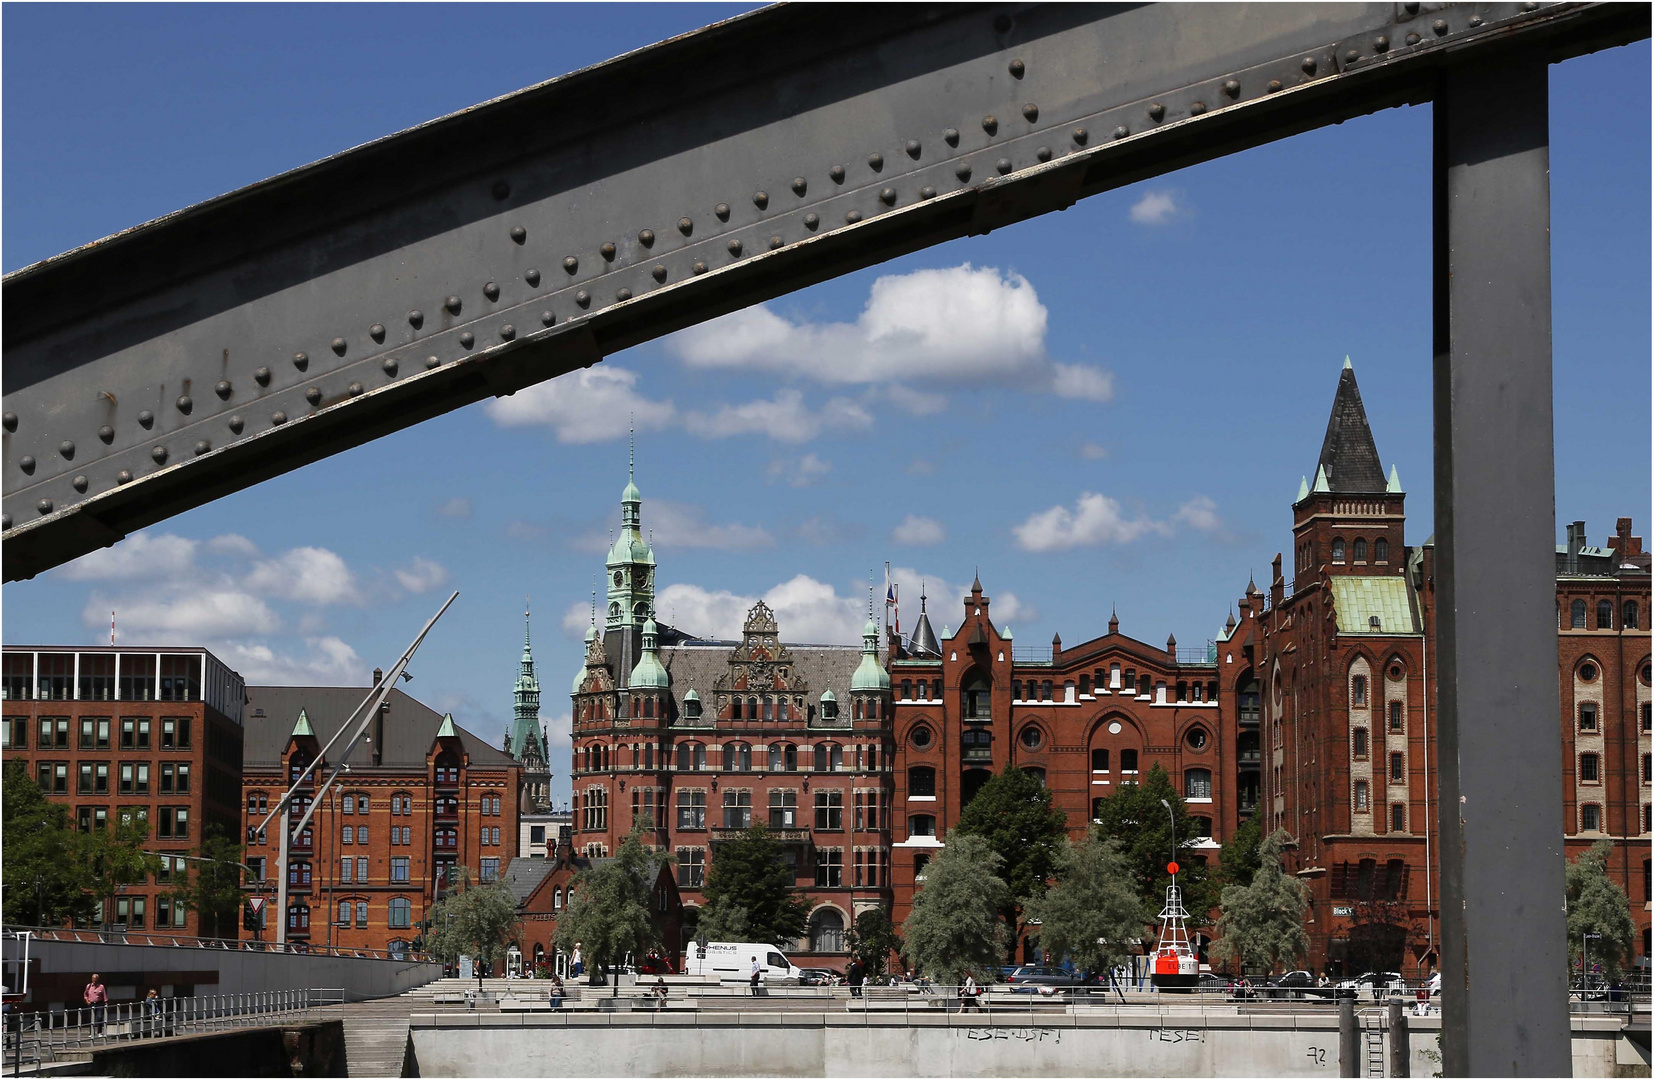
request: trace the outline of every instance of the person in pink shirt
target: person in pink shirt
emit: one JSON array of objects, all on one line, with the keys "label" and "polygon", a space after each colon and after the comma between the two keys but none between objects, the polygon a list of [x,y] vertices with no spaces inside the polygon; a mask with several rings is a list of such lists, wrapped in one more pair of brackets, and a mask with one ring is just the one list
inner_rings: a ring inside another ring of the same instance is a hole
[{"label": "person in pink shirt", "polygon": [[107,989],[101,982],[101,976],[94,972],[83,993],[83,1000],[92,1010],[92,1020],[95,1033],[101,1035],[104,1029],[107,998]]}]

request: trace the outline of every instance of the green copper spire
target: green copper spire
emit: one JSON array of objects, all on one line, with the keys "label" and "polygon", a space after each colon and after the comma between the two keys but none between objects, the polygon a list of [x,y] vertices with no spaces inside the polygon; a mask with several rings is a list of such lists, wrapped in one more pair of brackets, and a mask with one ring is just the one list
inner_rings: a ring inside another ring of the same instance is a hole
[{"label": "green copper spire", "polygon": [[525,598],[525,634],[519,672],[514,689],[513,719],[509,734],[509,751],[516,759],[533,768],[543,765],[547,759],[547,749],[544,745],[539,721],[540,687],[536,677],[531,648],[530,625],[530,612]]},{"label": "green copper spire", "polygon": [[1386,491],[1389,493],[1403,493],[1397,468],[1393,463],[1387,482]]},{"label": "green copper spire", "polygon": [[1294,501],[1294,505],[1308,498],[1310,492],[1310,488],[1306,477],[1301,476],[1300,488]]},{"label": "green copper spire", "polygon": [[622,527],[611,547],[606,561],[607,585],[606,630],[627,629],[640,625],[653,612],[654,586],[654,556],[641,531],[641,495],[635,483],[635,435],[634,451],[629,454],[629,481],[622,495]]},{"label": "green copper spire", "polygon": [[302,707],[292,732],[292,737],[308,736],[315,737],[315,733],[312,728],[305,711]]},{"label": "green copper spire", "polygon": [[450,712],[444,716],[443,721],[436,734],[436,738],[458,738],[457,730]]},{"label": "green copper spire", "polygon": [[641,633],[641,654],[628,680],[628,689],[666,689],[669,685],[669,677],[657,654],[657,624],[650,618],[644,622]]},{"label": "green copper spire", "polygon": [[864,628],[863,637],[862,659],[853,675],[850,688],[854,692],[864,691],[869,692],[889,691],[890,685],[889,673],[878,663],[877,650],[879,627],[873,617],[873,592],[870,584],[869,596],[868,620]]}]

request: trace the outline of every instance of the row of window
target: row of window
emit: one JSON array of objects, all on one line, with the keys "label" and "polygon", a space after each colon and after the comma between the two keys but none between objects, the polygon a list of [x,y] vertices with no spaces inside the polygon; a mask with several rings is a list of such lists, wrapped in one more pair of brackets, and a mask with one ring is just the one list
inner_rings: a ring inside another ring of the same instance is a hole
[{"label": "row of window", "polygon": [[[185,655],[160,655],[160,679],[156,675],[156,654],[119,653],[119,676],[116,654],[80,653],[78,691],[76,681],[76,655],[72,653],[49,653],[7,652],[0,662],[0,698],[11,700],[46,700],[201,701],[199,672],[204,658]],[[38,679],[34,667],[38,657]]]},{"label": "row of window", "polygon": [[[1354,780],[1353,785],[1352,807],[1356,813],[1363,814],[1371,813],[1370,783],[1365,780]],[[1389,832],[1406,832],[1407,805],[1403,802],[1390,803]]]},{"label": "row of window", "polygon": [[[116,773],[118,794],[145,795],[152,793],[152,774],[159,778],[155,789],[162,794],[185,794],[190,792],[192,769],[189,763],[164,763],[155,768],[150,762],[123,762],[113,766],[110,762],[80,762],[77,769],[78,777],[76,794],[108,794],[111,790],[110,782],[112,766]],[[36,763],[37,782],[42,792],[50,794],[68,794],[69,762],[40,761]]]},{"label": "row of window", "polygon": [[[798,772],[805,766],[816,772],[845,772],[847,764],[852,771],[877,771],[890,768],[891,754],[878,743],[858,744],[849,747],[836,743],[825,743],[802,747],[787,742],[755,747],[747,742],[732,742],[717,748],[722,772],[748,772],[763,768],[766,760],[770,772]],[[674,768],[679,772],[707,771],[707,745],[697,742],[679,742],[670,757],[666,747],[648,743],[613,747],[596,742],[576,749],[576,767],[581,772],[603,772],[617,770],[624,752],[630,755],[630,768],[649,770]]]},{"label": "row of window", "polygon": [[[107,717],[83,717],[79,719],[78,749],[106,750],[111,748],[112,729],[118,731],[118,749],[150,750],[158,722],[149,718],[120,718],[118,729],[113,729],[114,719]],[[70,749],[75,724],[68,717],[42,717],[37,720],[36,749]],[[192,723],[189,717],[160,718],[158,748],[165,750],[186,750],[192,747]],[[30,723],[27,717],[6,717],[0,725],[0,748],[15,750],[27,749]]]},{"label": "row of window", "polygon": [[[342,928],[351,927],[351,914],[355,915],[357,928],[367,928],[369,907],[367,900],[340,900],[337,906],[336,925]],[[412,925],[412,901],[404,897],[394,897],[387,903],[386,926],[393,929],[409,929]],[[311,906],[301,901],[289,905],[287,916],[289,931],[308,931],[311,921]]]},{"label": "row of window", "polygon": [[[1347,546],[1344,538],[1338,537],[1332,540],[1332,562],[1337,565],[1346,563],[1346,553],[1350,556],[1349,561],[1355,564],[1365,564],[1368,560],[1368,543],[1365,538],[1357,537]],[[1379,537],[1372,543],[1372,561],[1377,564],[1387,563],[1389,548],[1387,538]]]},{"label": "row of window", "polygon": [[[1599,600],[1595,606],[1595,629],[1604,630],[1624,629],[1635,630],[1639,624],[1639,604],[1633,600],[1625,600],[1620,611],[1621,620],[1617,626],[1615,620],[1615,607],[1611,600]],[[1562,628],[1575,629],[1587,629],[1587,618],[1589,607],[1586,600],[1577,597],[1569,604],[1568,621]],[[1561,625],[1561,604],[1557,602],[1559,625]]]}]

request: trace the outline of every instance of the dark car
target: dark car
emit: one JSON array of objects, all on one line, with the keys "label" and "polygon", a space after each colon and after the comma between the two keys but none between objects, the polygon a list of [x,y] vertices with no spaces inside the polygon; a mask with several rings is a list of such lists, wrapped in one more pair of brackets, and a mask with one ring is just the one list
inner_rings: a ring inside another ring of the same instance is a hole
[{"label": "dark car", "polygon": [[1267,987],[1267,996],[1279,1000],[1329,999],[1333,996],[1333,988],[1317,986],[1315,978],[1310,972],[1302,970],[1289,972],[1270,981]]},{"label": "dark car", "polygon": [[836,985],[839,974],[829,969],[813,968],[800,969],[799,986],[829,986]]},{"label": "dark car", "polygon": [[1403,984],[1402,976],[1396,972],[1367,972],[1355,978],[1339,982],[1336,987],[1334,996],[1339,999],[1358,999],[1368,995],[1375,1001],[1384,995],[1384,988],[1394,984]]},{"label": "dark car", "polygon": [[1018,992],[1038,992],[1039,987],[1045,986],[1065,989],[1087,985],[1089,981],[1084,975],[1061,968],[1036,965],[1026,965],[1015,968],[1005,979],[1012,990]]}]

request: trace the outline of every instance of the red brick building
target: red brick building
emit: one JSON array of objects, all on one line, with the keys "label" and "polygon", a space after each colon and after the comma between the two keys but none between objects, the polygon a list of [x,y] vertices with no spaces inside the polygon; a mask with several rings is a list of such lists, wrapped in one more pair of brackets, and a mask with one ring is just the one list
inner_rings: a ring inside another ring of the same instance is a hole
[{"label": "red brick building", "polygon": [[[497,880],[517,851],[521,764],[400,690],[392,690],[363,743],[347,760],[350,771],[329,789],[304,832],[294,834],[288,862],[287,940],[352,949],[402,950],[419,934],[419,925],[448,883],[454,867],[463,864],[481,881]],[[248,863],[274,878],[280,834],[253,831],[294,778],[315,759],[370,691],[362,687],[248,687],[245,764],[241,790]],[[308,786],[318,788],[333,764],[323,757]],[[274,938],[273,916],[265,939]]]},{"label": "red brick building", "polygon": [[[238,834],[244,688],[241,677],[205,649],[104,647],[66,648],[7,646],[0,655],[0,751],[6,760],[23,759],[47,796],[69,808],[70,820],[83,830],[100,828],[124,814],[143,819],[151,826],[148,849],[163,854],[163,871],[148,881],[121,886],[90,924],[118,929],[171,931],[191,936],[201,932],[197,917],[167,896],[187,872],[186,855],[215,830],[232,839]],[[206,928],[233,938],[239,927]]]}]

